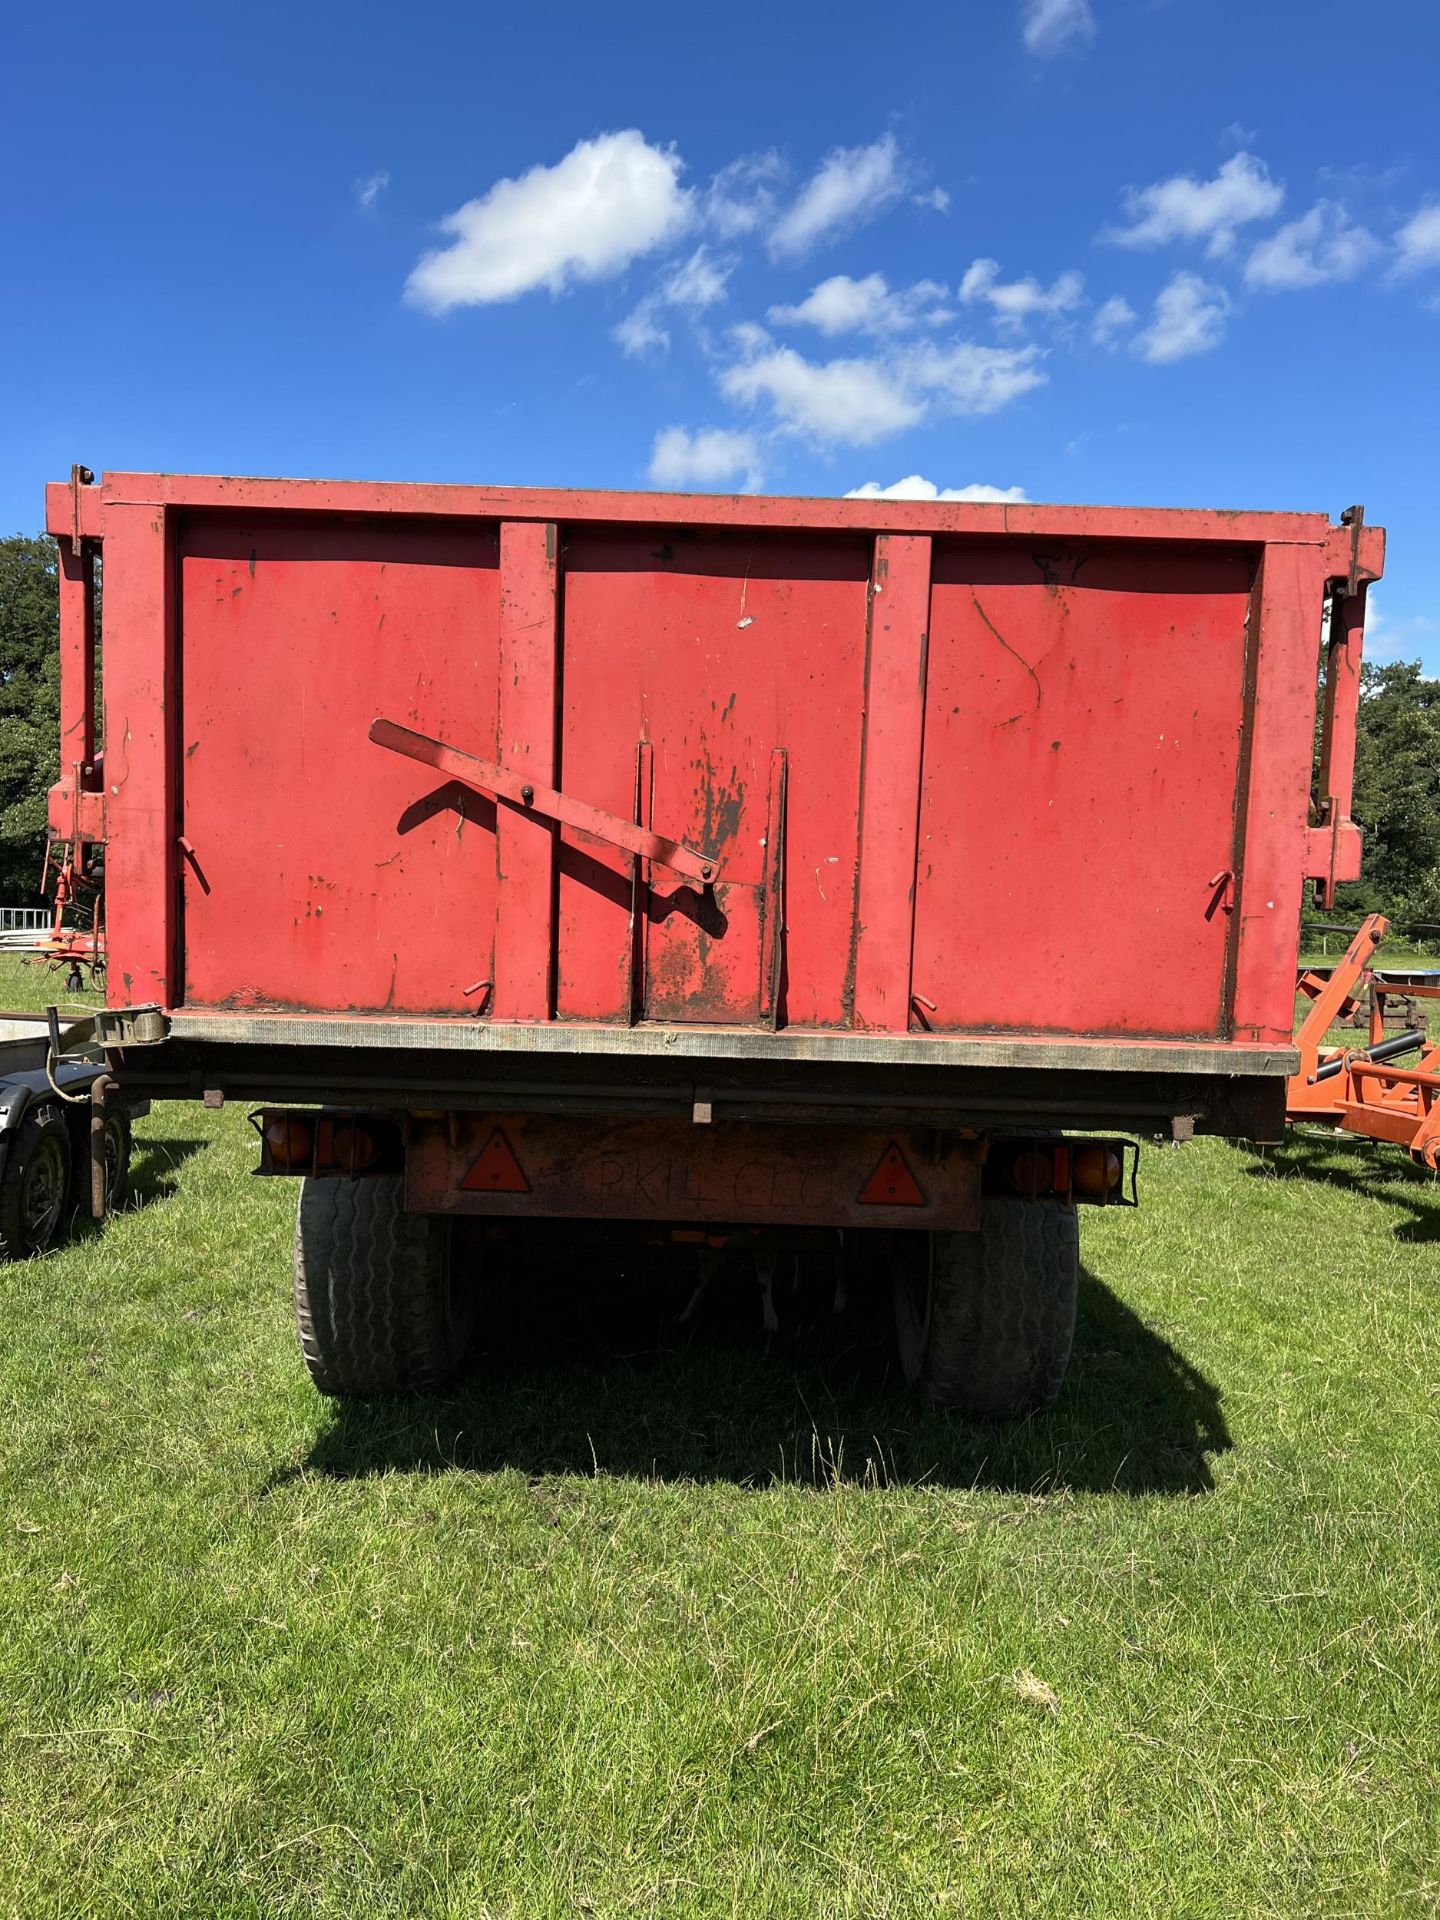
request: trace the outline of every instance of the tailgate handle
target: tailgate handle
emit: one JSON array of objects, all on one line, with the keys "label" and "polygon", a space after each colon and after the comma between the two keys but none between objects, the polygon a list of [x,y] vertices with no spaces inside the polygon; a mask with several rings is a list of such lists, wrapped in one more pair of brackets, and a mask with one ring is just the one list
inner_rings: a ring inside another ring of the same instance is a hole
[{"label": "tailgate handle", "polygon": [[451,777],[476,790],[502,798],[526,812],[548,818],[636,855],[682,878],[706,886],[714,882],[718,869],[716,860],[687,846],[553,789],[531,782],[526,776],[379,717],[369,726],[369,740]]}]

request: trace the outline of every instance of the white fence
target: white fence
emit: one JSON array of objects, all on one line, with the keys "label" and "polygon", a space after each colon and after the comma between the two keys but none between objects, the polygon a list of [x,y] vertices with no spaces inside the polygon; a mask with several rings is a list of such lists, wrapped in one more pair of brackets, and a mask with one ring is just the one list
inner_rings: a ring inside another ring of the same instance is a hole
[{"label": "white fence", "polygon": [[53,920],[53,910],[44,907],[34,908],[0,907],[0,933],[48,931]]}]

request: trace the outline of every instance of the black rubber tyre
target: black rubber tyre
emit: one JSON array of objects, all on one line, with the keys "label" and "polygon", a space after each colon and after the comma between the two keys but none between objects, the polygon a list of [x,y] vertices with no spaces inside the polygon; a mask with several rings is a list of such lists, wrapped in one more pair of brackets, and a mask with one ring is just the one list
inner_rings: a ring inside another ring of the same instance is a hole
[{"label": "black rubber tyre", "polygon": [[322,1393],[339,1398],[364,1398],[406,1391],[431,1391],[449,1381],[462,1366],[473,1338],[475,1302],[470,1286],[456,1280],[451,1257],[451,1222],[446,1218],[404,1213],[402,1179],[399,1175],[356,1180],[306,1178],[301,1184],[294,1241],[294,1299],[301,1350],[314,1383]]},{"label": "black rubber tyre", "polygon": [[1075,1333],[1079,1278],[1078,1223],[1074,1207],[1043,1201],[987,1201],[980,1231],[904,1236],[910,1246],[897,1248],[894,1284],[896,1329],[902,1367],[927,1407],[979,1419],[1012,1419],[1043,1412],[1054,1404],[1063,1383]]},{"label": "black rubber tyre", "polygon": [[71,1145],[66,1119],[57,1102],[51,1100],[32,1106],[7,1144],[0,1182],[0,1260],[25,1258],[45,1253],[57,1241],[67,1216],[71,1173]]}]

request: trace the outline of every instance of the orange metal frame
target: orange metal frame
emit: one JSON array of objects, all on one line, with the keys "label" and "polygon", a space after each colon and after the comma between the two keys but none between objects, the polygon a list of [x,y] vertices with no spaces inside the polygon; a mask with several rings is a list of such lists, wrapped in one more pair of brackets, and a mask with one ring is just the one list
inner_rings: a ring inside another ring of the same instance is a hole
[{"label": "orange metal frame", "polygon": [[[53,889],[54,904],[50,929],[24,941],[6,940],[6,952],[44,960],[52,972],[63,967],[88,969],[94,989],[104,987],[105,953],[102,885],[90,866],[88,847],[82,843],[53,839],[47,841],[40,893]],[[92,923],[88,930],[70,923],[70,915],[88,896]]]},{"label": "orange metal frame", "polygon": [[[1363,1136],[1405,1147],[1418,1164],[1440,1170],[1440,1044],[1427,1043],[1416,1048],[1421,1058],[1402,1068],[1367,1057],[1383,1040],[1384,1001],[1388,992],[1423,999],[1440,999],[1440,984],[1386,985],[1374,977],[1370,961],[1389,927],[1384,915],[1369,915],[1338,965],[1328,975],[1302,971],[1297,990],[1313,1002],[1295,1038],[1301,1057],[1300,1069],[1290,1078],[1287,1104],[1289,1121],[1317,1121]],[[1370,1022],[1367,1048],[1345,1049],[1325,1045],[1324,1036],[1340,1015],[1354,1006],[1367,985],[1370,993]]]}]

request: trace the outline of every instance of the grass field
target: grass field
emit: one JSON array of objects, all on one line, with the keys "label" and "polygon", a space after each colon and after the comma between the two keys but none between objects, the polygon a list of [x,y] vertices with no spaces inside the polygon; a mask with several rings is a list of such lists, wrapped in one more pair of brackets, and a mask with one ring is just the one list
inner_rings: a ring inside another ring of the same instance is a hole
[{"label": "grass field", "polygon": [[1070,1383],[1053,1417],[1017,1428],[948,1427],[916,1412],[887,1365],[883,1302],[863,1299],[837,1320],[818,1291],[789,1303],[799,1324],[767,1343],[753,1298],[727,1295],[688,1342],[669,1325],[686,1283],[655,1264],[550,1263],[493,1275],[480,1363],[453,1397],[341,1410],[313,1394],[296,1353],[287,1290],[293,1187],[257,1180],[242,1115],[162,1107],[139,1127],[133,1209],[47,1259],[6,1270],[0,1386],[0,1910],[16,1916],[654,1916],[1421,1915],[1440,1909],[1440,1255],[1440,1194],[1397,1156],[1303,1138],[1272,1154],[1209,1141],[1142,1157],[1140,1212],[1087,1217],[1082,1329]]}]

